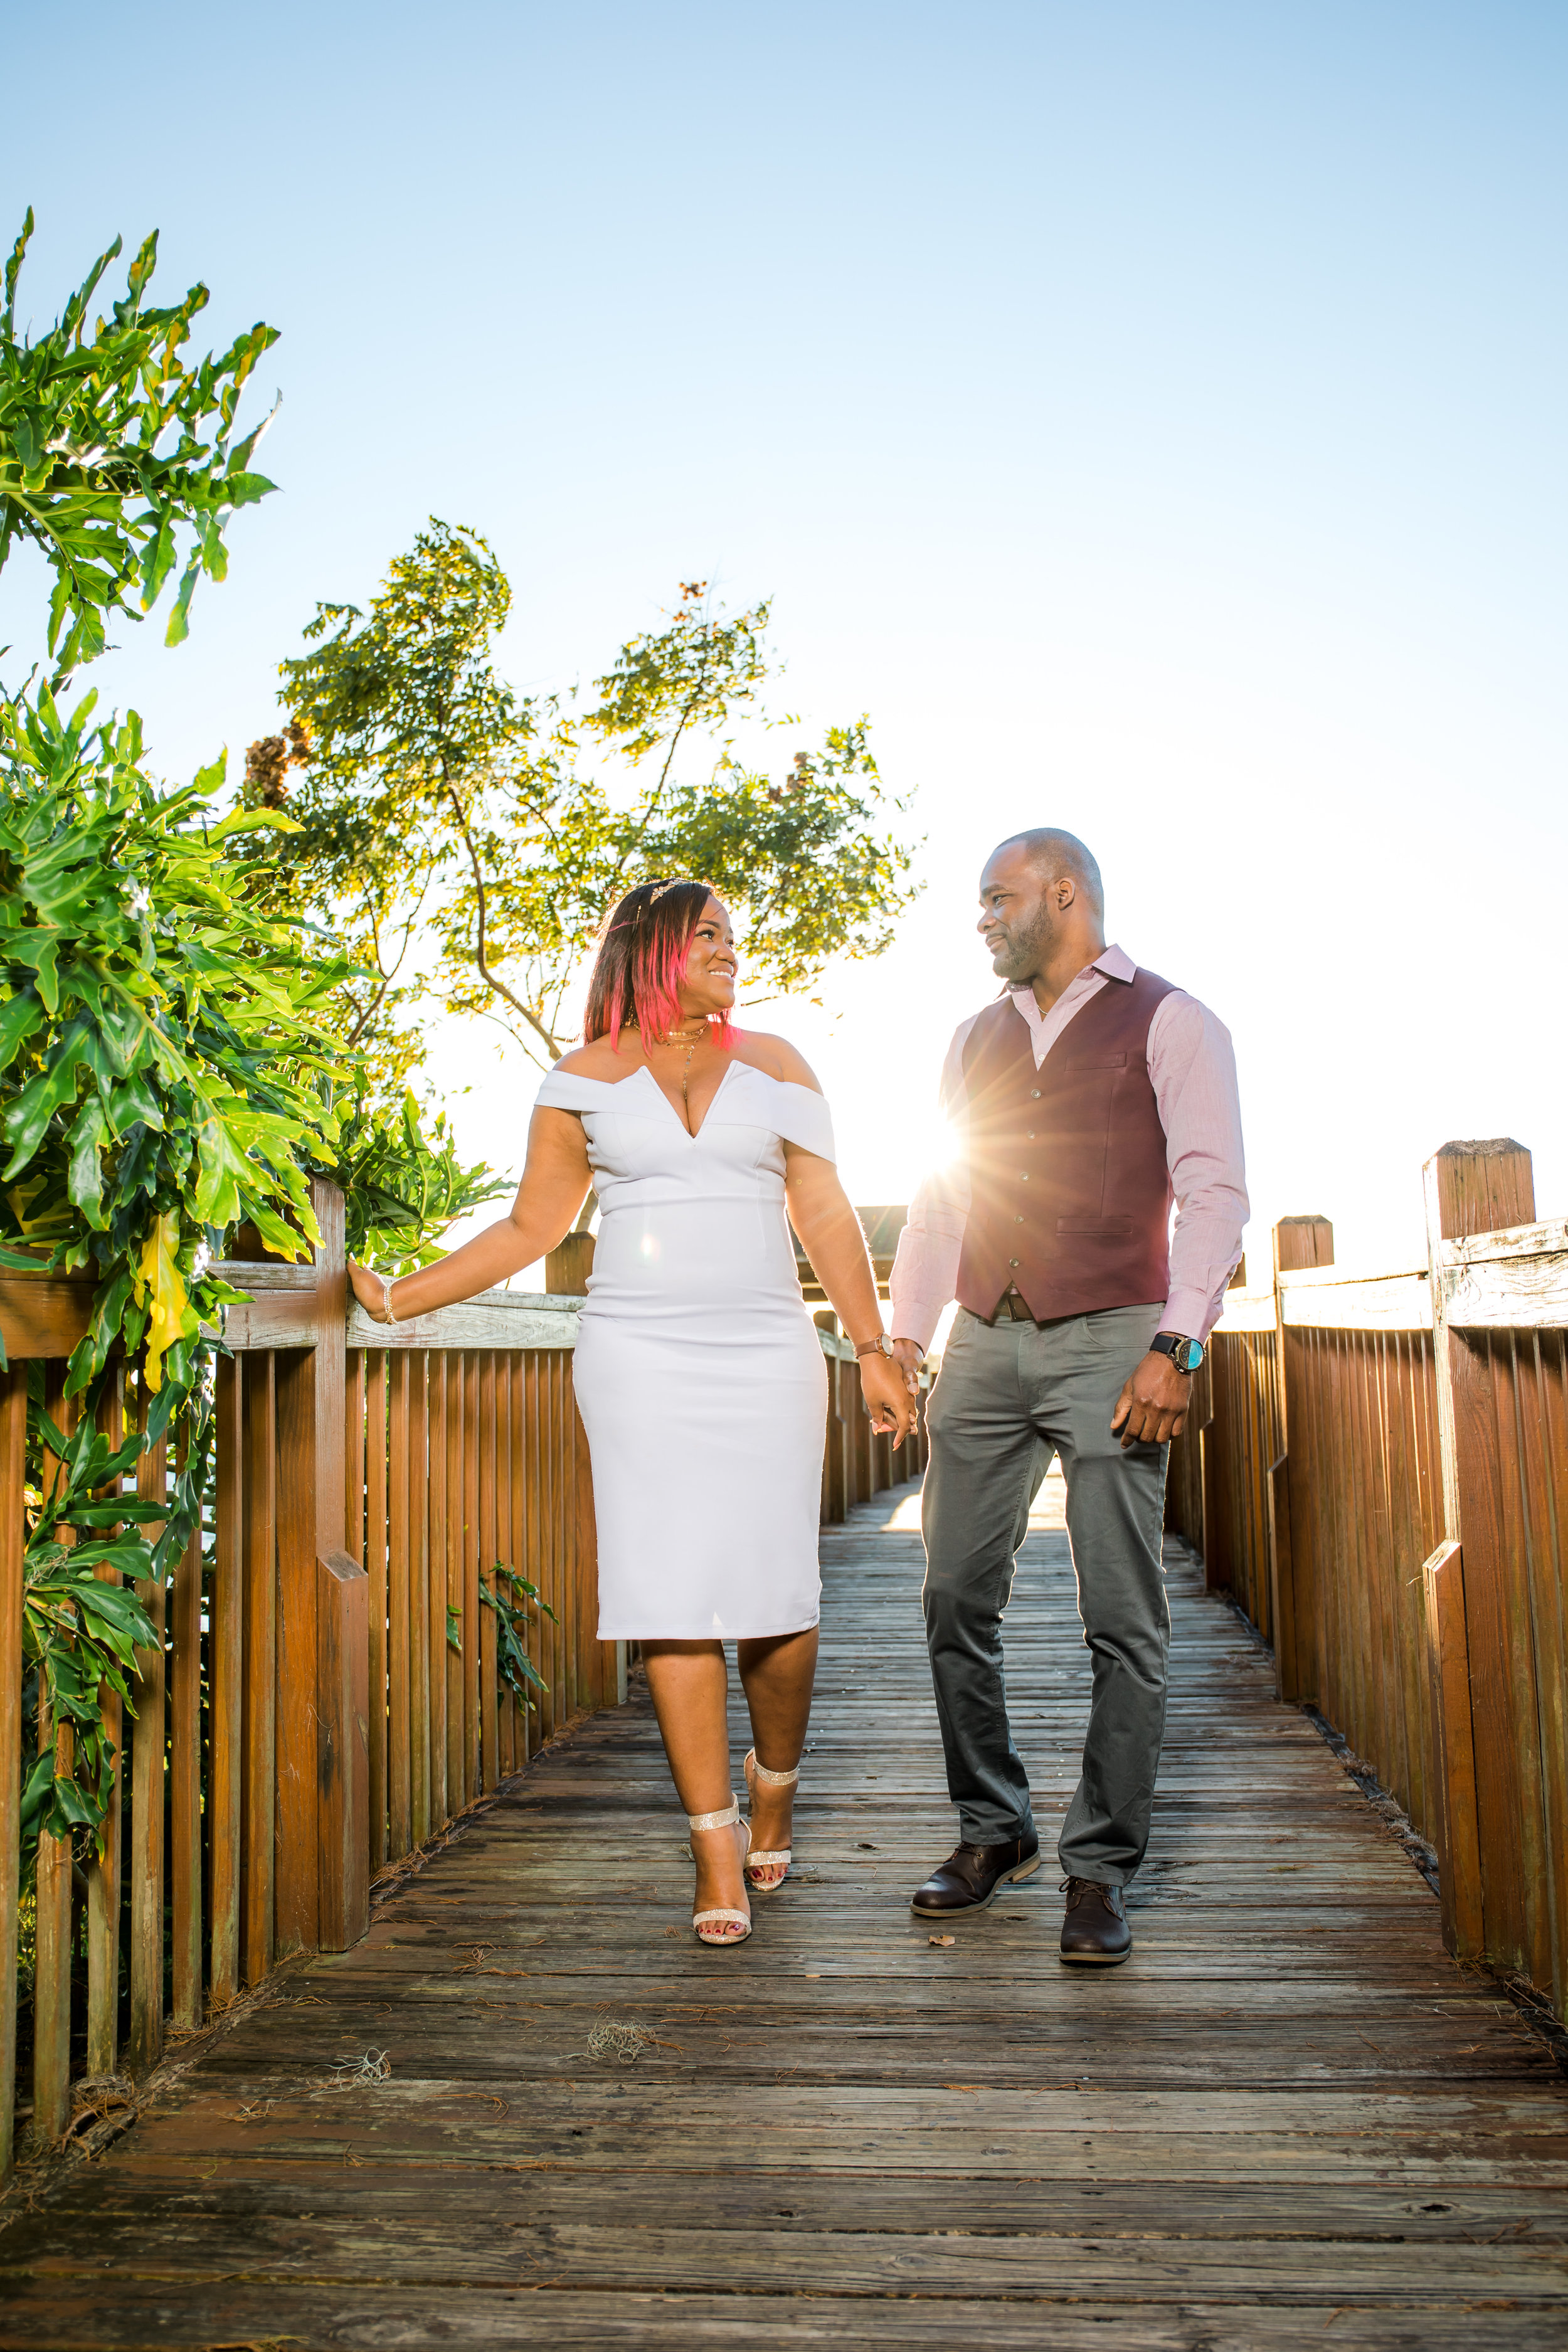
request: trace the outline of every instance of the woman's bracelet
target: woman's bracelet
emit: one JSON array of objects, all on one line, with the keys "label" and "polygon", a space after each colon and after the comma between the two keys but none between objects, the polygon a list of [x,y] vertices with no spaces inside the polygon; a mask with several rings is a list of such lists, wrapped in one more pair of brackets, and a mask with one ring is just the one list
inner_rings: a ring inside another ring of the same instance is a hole
[{"label": "woman's bracelet", "polygon": [[377,1276],[382,1283],[384,1320],[388,1325],[395,1326],[398,1320],[392,1305],[391,1295],[392,1282],[398,1277],[388,1277],[384,1273]]}]

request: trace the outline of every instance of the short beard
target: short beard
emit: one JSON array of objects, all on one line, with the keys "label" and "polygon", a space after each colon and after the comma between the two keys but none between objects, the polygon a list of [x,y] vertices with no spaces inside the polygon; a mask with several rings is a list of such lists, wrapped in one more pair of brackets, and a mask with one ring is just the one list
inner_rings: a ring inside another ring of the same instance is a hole
[{"label": "short beard", "polygon": [[998,976],[1016,985],[1034,978],[1047,964],[1057,926],[1048,901],[1043,902],[1033,922],[1013,934],[1008,942],[999,952],[994,951],[994,970]]}]

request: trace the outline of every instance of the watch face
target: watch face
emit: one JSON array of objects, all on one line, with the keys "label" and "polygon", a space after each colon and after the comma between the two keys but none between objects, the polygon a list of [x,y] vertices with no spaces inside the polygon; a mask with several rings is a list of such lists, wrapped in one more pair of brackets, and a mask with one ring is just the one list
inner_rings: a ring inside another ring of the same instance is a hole
[{"label": "watch face", "polygon": [[1204,1350],[1202,1343],[1188,1339],[1178,1342],[1172,1354],[1178,1369],[1188,1373],[1194,1371],[1203,1361]]}]

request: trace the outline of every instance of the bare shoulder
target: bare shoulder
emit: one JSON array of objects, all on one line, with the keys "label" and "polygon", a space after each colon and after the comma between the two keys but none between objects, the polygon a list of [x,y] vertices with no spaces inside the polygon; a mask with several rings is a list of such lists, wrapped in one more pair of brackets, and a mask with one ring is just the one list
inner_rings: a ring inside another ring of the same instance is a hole
[{"label": "bare shoulder", "polygon": [[769,1034],[734,1031],[732,1049],[736,1058],[782,1082],[803,1086],[820,1094],[825,1090],[801,1052],[784,1038]]},{"label": "bare shoulder", "polygon": [[553,1072],[612,1084],[632,1074],[643,1060],[635,1033],[624,1033],[618,1053],[605,1036],[564,1055],[553,1066]]}]

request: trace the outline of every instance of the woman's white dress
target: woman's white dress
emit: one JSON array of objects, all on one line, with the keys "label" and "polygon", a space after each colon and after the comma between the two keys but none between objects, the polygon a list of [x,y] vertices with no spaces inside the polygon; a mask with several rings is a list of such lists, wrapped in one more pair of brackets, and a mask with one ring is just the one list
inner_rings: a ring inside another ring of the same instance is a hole
[{"label": "woman's white dress", "polygon": [[818,1622],[820,1591],[817,1548],[827,1379],[820,1342],[801,1292],[784,1204],[784,1140],[834,1160],[831,1118],[822,1096],[731,1059],[695,1138],[645,1066],[617,1083],[552,1072],[536,1100],[582,1116],[602,1217],[575,1353],[574,1382],[591,1452],[597,1531],[601,1639],[731,1639],[795,1633]]}]

